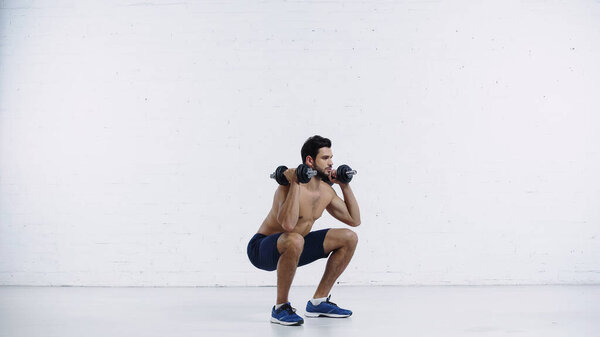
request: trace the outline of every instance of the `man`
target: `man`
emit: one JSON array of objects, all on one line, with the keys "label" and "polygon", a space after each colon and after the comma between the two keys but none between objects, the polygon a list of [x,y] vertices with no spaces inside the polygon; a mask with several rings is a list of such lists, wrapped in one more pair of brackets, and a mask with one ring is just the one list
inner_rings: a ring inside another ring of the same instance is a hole
[{"label": "man", "polygon": [[[331,143],[329,139],[316,135],[306,141],[301,150],[302,162],[318,172],[307,184],[299,183],[294,169],[288,169],[284,173],[290,185],[277,187],[271,210],[248,245],[248,256],[253,265],[260,269],[270,271],[277,270],[277,300],[271,314],[271,322],[286,325],[299,325],[304,323],[303,319],[297,315],[287,299],[297,266],[301,266],[329,256],[324,273],[312,299],[308,301],[306,308],[306,317],[349,317],[353,312],[341,308],[329,300],[329,292],[352,258],[358,239],[356,233],[348,229],[327,229],[310,232],[313,225],[326,209],[333,217],[346,224],[354,227],[360,225],[360,214],[358,204],[349,184],[344,184],[336,179],[336,173],[333,169]],[[334,190],[326,181],[338,184],[342,191],[344,200],[337,196]]]}]

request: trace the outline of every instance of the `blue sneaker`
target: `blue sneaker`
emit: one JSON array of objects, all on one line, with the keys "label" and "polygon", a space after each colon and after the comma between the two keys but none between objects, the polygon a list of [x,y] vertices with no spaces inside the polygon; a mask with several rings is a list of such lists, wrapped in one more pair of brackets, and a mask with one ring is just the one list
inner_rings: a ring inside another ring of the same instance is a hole
[{"label": "blue sneaker", "polygon": [[271,322],[289,326],[292,325],[300,325],[304,323],[303,319],[295,313],[296,309],[292,308],[289,302],[283,304],[280,308],[276,310],[274,305],[272,311]]},{"label": "blue sneaker", "polygon": [[323,316],[328,317],[341,318],[348,317],[352,315],[352,311],[345,309],[340,308],[334,303],[330,301],[331,294],[325,301],[316,306],[309,300],[306,307],[306,317],[318,317]]}]

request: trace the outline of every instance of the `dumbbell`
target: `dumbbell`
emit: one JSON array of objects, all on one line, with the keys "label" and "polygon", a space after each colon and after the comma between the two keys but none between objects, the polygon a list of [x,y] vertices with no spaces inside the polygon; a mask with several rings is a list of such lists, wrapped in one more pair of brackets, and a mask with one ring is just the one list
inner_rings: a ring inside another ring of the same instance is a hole
[{"label": "dumbbell", "polygon": [[357,170],[353,170],[347,165],[342,165],[337,168],[336,173],[336,179],[342,183],[346,184],[350,182],[352,180],[353,176],[357,174]]},{"label": "dumbbell", "polygon": [[[300,164],[296,169],[296,173],[299,183],[308,183],[312,177],[317,175],[317,171],[304,164]],[[283,165],[278,167],[277,167],[276,171],[270,175],[270,178],[275,179],[279,185],[283,185],[284,186],[289,185],[289,182],[283,173],[289,168]]]}]

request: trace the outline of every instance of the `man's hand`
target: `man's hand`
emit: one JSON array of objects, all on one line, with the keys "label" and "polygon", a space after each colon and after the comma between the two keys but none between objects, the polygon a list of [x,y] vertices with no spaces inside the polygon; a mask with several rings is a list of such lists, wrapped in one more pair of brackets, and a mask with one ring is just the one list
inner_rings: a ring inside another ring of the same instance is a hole
[{"label": "man's hand", "polygon": [[331,182],[337,184],[341,186],[343,186],[348,185],[343,183],[338,180],[337,179],[337,170],[332,170],[334,169],[330,170],[328,177],[330,181]]},{"label": "man's hand", "polygon": [[296,168],[288,168],[284,173],[284,175],[290,184],[294,183],[298,183],[298,180],[296,172]]}]

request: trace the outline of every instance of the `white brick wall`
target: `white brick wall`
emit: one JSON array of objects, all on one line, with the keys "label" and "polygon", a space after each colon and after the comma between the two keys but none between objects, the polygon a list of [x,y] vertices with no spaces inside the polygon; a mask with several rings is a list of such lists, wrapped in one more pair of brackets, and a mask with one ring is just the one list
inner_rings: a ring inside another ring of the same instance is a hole
[{"label": "white brick wall", "polygon": [[[596,1],[495,1],[279,2],[74,1],[0,1],[0,285],[274,285],[275,275],[254,269],[245,256],[246,244],[266,214],[276,185],[267,176],[278,164],[298,165],[300,144],[310,135],[319,134],[332,138],[335,164],[348,163],[360,172],[352,184],[361,206],[363,221],[357,255],[339,282],[347,284],[469,284],[600,283],[600,131],[599,103],[600,69],[600,4]],[[316,284],[325,263],[321,262],[299,269],[296,284]],[[339,226],[328,215],[314,227]]]}]

